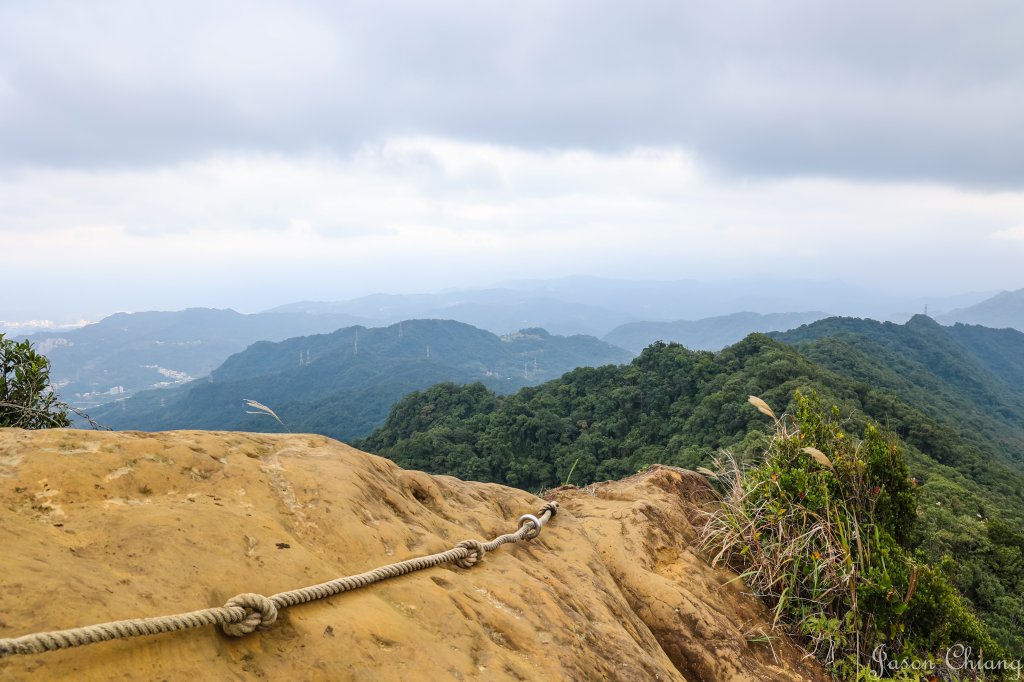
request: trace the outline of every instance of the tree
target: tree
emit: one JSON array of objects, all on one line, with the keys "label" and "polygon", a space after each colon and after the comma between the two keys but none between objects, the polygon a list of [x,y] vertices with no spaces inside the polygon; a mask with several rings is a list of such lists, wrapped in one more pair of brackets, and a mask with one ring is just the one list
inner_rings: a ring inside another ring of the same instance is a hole
[{"label": "tree", "polygon": [[0,427],[17,427],[31,429],[65,427],[71,425],[70,407],[59,399],[58,395],[51,390],[49,383],[50,362],[45,356],[36,352],[29,341],[18,342],[7,338],[0,332]]}]

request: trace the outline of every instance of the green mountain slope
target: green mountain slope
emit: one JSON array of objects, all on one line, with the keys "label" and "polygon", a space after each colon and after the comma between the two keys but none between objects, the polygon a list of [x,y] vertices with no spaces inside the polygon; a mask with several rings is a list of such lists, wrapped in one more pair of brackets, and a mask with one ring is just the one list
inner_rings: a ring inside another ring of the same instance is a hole
[{"label": "green mountain slope", "polygon": [[969,349],[982,364],[999,379],[1018,392],[1024,390],[1024,333],[1014,329],[996,329],[975,325],[957,324],[945,328],[947,333],[964,346]]},{"label": "green mountain slope", "polygon": [[[773,337],[794,345],[807,357],[846,376],[892,392],[957,433],[961,438],[996,458],[1024,465],[1024,367],[1024,334],[1011,330],[993,330],[982,327],[944,327],[920,314],[903,325],[850,318],[830,318]],[[936,443],[931,449],[937,453],[942,450]]]},{"label": "green mountain slope", "polygon": [[129,399],[95,410],[92,417],[115,428],[150,430],[185,428],[257,430],[280,430],[268,415],[247,415],[242,399],[253,399],[272,407],[291,430],[321,433],[347,441],[364,435],[383,422],[392,404],[408,392],[444,381],[465,382],[480,381],[502,394],[555,377],[579,365],[626,362],[630,353],[588,336],[555,337],[540,329],[529,329],[501,337],[465,324],[446,320],[410,320],[384,328],[349,327],[332,333],[288,339],[279,343],[259,342],[229,358],[207,378],[174,389],[143,392]]},{"label": "green mountain slope", "polygon": [[[1003,451],[1006,444],[1021,440],[1010,424],[1016,397],[1008,385],[989,380],[987,369],[971,350],[941,335],[941,327],[923,319],[880,329],[874,342],[852,333],[852,322],[824,321],[790,346],[758,333],[718,353],[689,351],[678,345],[653,344],[628,366],[575,370],[558,379],[502,398],[479,386],[440,385],[406,397],[393,410],[382,428],[358,445],[410,467],[535,489],[569,481],[579,484],[627,475],[656,462],[692,467],[709,462],[719,448],[729,447],[742,454],[763,441],[770,425],[745,402],[748,395],[759,395],[779,411],[789,405],[795,390],[816,391],[826,404],[836,404],[854,432],[871,419],[887,426],[904,438],[909,466],[919,482],[918,552],[934,562],[951,555],[960,560],[947,569],[1004,645],[1023,654],[1024,582],[1004,565],[1024,562],[1024,538],[1017,529],[1024,521],[1024,472],[1015,451]],[[937,390],[942,402],[959,400],[972,418],[962,423],[947,419],[927,397]],[[1009,411],[1003,416],[985,416],[981,407],[988,401]],[[999,428],[999,443],[987,439],[984,428]],[[925,358],[943,365],[925,373]],[[931,382],[921,390],[914,381]]]}]

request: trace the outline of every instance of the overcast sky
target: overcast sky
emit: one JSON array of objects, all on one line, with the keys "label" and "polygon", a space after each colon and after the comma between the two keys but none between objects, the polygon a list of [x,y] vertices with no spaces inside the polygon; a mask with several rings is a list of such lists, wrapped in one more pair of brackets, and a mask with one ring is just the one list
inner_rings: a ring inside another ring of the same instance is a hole
[{"label": "overcast sky", "polygon": [[337,300],[378,291],[400,293],[493,283],[504,279],[584,274],[650,279],[772,277],[833,279],[916,295],[1024,288],[1024,4],[1015,1],[793,2],[480,2],[241,2],[64,2],[4,0],[0,5],[0,240],[5,284],[0,295],[0,319],[64,319],[110,312],[206,305],[252,311],[298,299]]}]

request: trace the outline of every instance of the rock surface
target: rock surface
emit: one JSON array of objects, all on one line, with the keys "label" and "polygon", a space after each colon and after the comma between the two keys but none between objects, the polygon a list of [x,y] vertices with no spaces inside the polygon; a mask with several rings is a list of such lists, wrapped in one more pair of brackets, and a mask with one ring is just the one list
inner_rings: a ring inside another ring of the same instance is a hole
[{"label": "rock surface", "polygon": [[[283,610],[272,629],[230,639],[212,627],[0,659],[0,679],[99,680],[257,679],[350,680],[827,680],[827,676],[793,644],[770,633],[768,613],[743,592],[733,573],[710,568],[694,550],[693,503],[706,499],[709,490],[698,474],[656,466],[628,480],[551,491],[563,506],[534,541],[498,548],[473,568],[436,567],[355,591]],[[544,501],[521,490],[404,470],[390,462],[319,436],[196,432],[106,433],[65,430],[34,432],[0,428],[0,639],[127,618],[173,614],[222,604],[243,591],[269,595],[450,548],[463,539],[487,539],[516,529],[519,515],[536,512]]]}]

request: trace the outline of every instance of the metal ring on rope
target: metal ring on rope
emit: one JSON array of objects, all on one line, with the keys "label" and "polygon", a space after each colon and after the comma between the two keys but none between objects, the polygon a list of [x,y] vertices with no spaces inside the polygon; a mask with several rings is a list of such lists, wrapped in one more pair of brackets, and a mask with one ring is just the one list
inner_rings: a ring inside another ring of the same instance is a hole
[{"label": "metal ring on rope", "polygon": [[525,537],[528,539],[532,539],[538,536],[543,525],[539,518],[531,514],[524,514],[519,519],[519,527],[521,528],[528,523],[532,523],[533,527],[526,533]]}]

